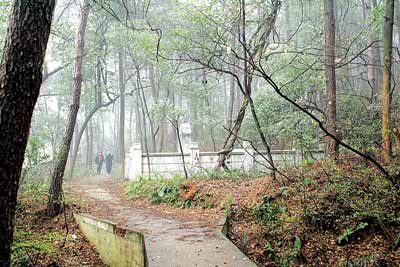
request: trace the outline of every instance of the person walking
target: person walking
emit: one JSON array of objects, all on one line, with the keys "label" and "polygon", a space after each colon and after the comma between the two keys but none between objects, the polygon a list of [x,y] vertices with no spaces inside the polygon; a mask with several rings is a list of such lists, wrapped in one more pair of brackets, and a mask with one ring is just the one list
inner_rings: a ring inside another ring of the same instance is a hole
[{"label": "person walking", "polygon": [[102,165],[104,161],[104,157],[102,153],[103,152],[98,152],[100,153],[96,156],[95,161],[95,162],[97,166],[97,174],[101,174]]},{"label": "person walking", "polygon": [[113,160],[113,155],[109,152],[108,152],[105,159],[107,173],[110,175],[111,175],[112,166]]}]

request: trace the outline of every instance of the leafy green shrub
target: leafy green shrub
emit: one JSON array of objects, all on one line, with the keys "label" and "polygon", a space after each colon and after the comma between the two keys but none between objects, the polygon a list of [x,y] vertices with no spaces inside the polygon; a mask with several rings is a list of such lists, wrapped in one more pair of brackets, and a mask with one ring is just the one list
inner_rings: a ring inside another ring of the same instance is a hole
[{"label": "leafy green shrub", "polygon": [[168,179],[161,177],[159,178],[141,177],[137,180],[126,184],[125,188],[127,195],[133,198],[147,197],[152,204],[166,203],[170,205],[176,205],[181,204],[178,199],[179,195],[180,186],[185,179],[180,176],[175,176],[170,179]]},{"label": "leafy green shrub", "polygon": [[335,224],[339,224],[344,221],[361,221],[366,222],[372,225],[378,222],[393,225],[400,225],[400,200],[398,197],[399,191],[379,176],[362,166],[355,166],[352,170],[360,178],[355,179],[351,177],[346,177],[346,173],[339,169],[332,166],[327,165],[326,172],[328,172],[331,179],[326,183],[317,199],[311,203],[304,203],[304,210],[303,219],[308,223],[324,231],[332,229]]},{"label": "leafy green shrub", "polygon": [[176,205],[178,202],[180,185],[179,187],[179,184],[170,183],[172,184],[164,183],[154,188],[152,192],[150,192],[149,197],[151,203],[155,204],[166,203],[170,205]]},{"label": "leafy green shrub", "polygon": [[147,196],[147,194],[151,191],[154,186],[155,188],[155,183],[156,181],[149,178],[143,177],[139,177],[137,181],[128,182],[125,187],[125,190],[128,196],[132,198],[137,198]]},{"label": "leafy green shrub", "polygon": [[337,215],[332,209],[326,208],[328,209],[323,209],[308,211],[308,210],[305,212],[303,217],[306,222],[312,226],[313,226],[324,231],[333,229],[334,223],[337,217]]},{"label": "leafy green shrub", "polygon": [[264,196],[262,202],[256,205],[252,208],[252,213],[254,217],[255,215],[256,220],[260,222],[262,224],[269,227],[271,231],[272,230],[274,229],[276,225],[281,223],[281,221],[279,217],[280,214],[286,211],[285,208],[280,207],[272,203],[274,199],[270,196]]}]

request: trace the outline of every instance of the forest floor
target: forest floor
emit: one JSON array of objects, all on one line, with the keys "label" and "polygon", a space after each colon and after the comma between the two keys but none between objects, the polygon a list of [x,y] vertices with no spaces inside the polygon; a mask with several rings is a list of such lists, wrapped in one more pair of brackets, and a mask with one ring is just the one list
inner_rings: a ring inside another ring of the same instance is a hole
[{"label": "forest floor", "polygon": [[[16,225],[16,236],[14,260],[27,263],[15,266],[104,266],[95,251],[83,237],[73,219],[72,212],[82,212],[114,221],[121,227],[144,232],[150,266],[246,266],[251,264],[238,249],[232,248],[230,242],[221,242],[224,238],[218,235],[220,218],[228,217],[229,225],[228,238],[245,254],[259,266],[400,266],[400,192],[371,168],[360,162],[347,160],[337,164],[329,162],[317,162],[285,171],[287,178],[273,179],[269,176],[254,178],[237,175],[229,177],[216,175],[188,180],[182,178],[164,179],[153,179],[143,178],[130,183],[104,176],[83,177],[67,183],[67,212],[51,221],[42,214],[46,203],[45,194],[22,193],[19,197]],[[179,264],[171,260],[182,257],[183,261]],[[223,259],[216,263],[214,259]]]},{"label": "forest floor", "polygon": [[209,178],[189,180],[181,179],[162,179],[157,181],[143,178],[138,181],[115,185],[114,190],[122,195],[122,189],[131,199],[132,205],[148,208],[169,216],[194,217],[199,221],[208,222],[213,218],[228,214],[229,222],[228,238],[259,266],[400,266],[400,192],[370,167],[366,167],[364,163],[351,160],[346,160],[338,164],[327,162],[318,162],[285,171],[288,177],[274,180],[270,177],[227,179]]},{"label": "forest floor", "polygon": [[74,219],[73,213],[77,211],[77,206],[66,204],[66,212],[52,219],[48,218],[45,214],[47,199],[47,187],[45,188],[35,188],[22,193],[19,193],[16,216],[12,258],[12,266],[33,266],[38,267],[43,266],[50,266],[54,267],[63,266],[81,266],[96,267],[105,266],[96,251],[84,237]]},{"label": "forest floor", "polygon": [[143,233],[145,237],[146,250],[150,267],[182,267],[197,266],[201,267],[212,266],[250,267],[254,265],[242,252],[220,233],[219,222],[222,216],[216,212],[209,212],[209,216],[188,212],[180,212],[172,207],[161,208],[156,206],[145,207],[129,200],[124,193],[121,181],[105,176],[94,176],[90,177],[83,177],[67,184],[69,194],[73,195],[75,199],[82,198],[76,202],[80,205],[81,211],[97,217],[110,220],[117,223],[117,227],[133,230]]}]

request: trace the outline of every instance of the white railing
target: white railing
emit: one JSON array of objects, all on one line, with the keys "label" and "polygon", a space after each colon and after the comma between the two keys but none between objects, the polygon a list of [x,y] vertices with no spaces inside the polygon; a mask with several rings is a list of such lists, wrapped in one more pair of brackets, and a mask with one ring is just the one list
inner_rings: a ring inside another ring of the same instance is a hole
[{"label": "white railing", "polygon": [[[126,171],[125,169],[126,178],[133,180],[141,176],[158,174],[164,177],[171,177],[177,174],[183,175],[184,171],[181,153],[177,152],[167,153],[144,153],[141,149],[141,144],[135,143],[130,149],[126,159]],[[244,149],[234,149],[226,163],[230,169],[241,169],[247,171],[257,170],[260,171],[268,171],[269,164],[266,160],[268,154],[264,151],[255,152],[249,144],[244,144]],[[198,144],[192,143],[184,153],[185,165],[189,173],[193,173],[205,170],[210,170],[217,167],[218,159],[218,152],[200,152]],[[277,168],[283,168],[298,165],[306,159],[321,159],[324,154],[322,150],[318,150],[305,153],[295,150],[273,150],[271,153],[274,163]]]}]

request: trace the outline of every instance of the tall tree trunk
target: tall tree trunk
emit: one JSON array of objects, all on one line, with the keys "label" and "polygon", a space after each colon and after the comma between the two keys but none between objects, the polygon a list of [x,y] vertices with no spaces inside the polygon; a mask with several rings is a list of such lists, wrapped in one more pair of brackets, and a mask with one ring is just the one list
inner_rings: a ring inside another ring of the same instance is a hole
[{"label": "tall tree trunk", "polygon": [[134,104],[132,102],[134,101],[131,101],[130,106],[131,107],[129,111],[129,126],[128,124],[129,129],[128,140],[127,139],[128,145],[127,143],[129,149],[130,145],[131,147],[133,142],[132,140],[133,126],[133,118]]},{"label": "tall tree trunk", "polygon": [[[367,53],[368,57],[367,68],[367,77],[368,83],[371,89],[371,98],[372,102],[375,102],[376,94],[376,89],[375,68],[374,64],[375,58],[375,49],[373,45],[371,45],[368,49]],[[363,14],[364,23],[368,30],[368,38],[370,43],[375,43],[372,25],[369,23],[368,18],[371,9],[369,3],[366,2],[366,0],[362,0]]]},{"label": "tall tree trunk", "polygon": [[363,10],[363,17],[366,26],[368,30],[368,37],[369,41],[372,45],[368,49],[367,53],[368,57],[367,70],[367,77],[369,85],[371,88],[371,102],[376,104],[378,96],[379,88],[381,85],[382,74],[381,65],[379,46],[376,34],[371,22],[368,21],[368,17],[372,9],[372,8],[376,8],[377,4],[376,0],[362,0]]},{"label": "tall tree trunk", "polygon": [[119,152],[121,167],[120,173],[122,178],[125,178],[125,88],[124,65],[124,52],[123,48],[120,48],[118,52],[119,62],[118,66],[119,68],[119,77],[120,99],[120,114],[119,119],[120,117],[119,124]]},{"label": "tall tree trunk", "polygon": [[10,266],[11,245],[13,240],[14,220],[19,182],[34,107],[38,98],[42,79],[42,67],[48,40],[55,2],[54,0],[30,1],[14,0],[11,9],[11,16],[9,17],[8,28],[0,69],[0,187],[0,267],[6,267]]},{"label": "tall tree trunk", "polygon": [[135,142],[141,143],[142,149],[143,147],[143,140],[142,125],[140,116],[140,112],[139,105],[140,105],[139,100],[140,102],[138,95],[139,94],[137,91],[136,96],[135,112],[136,118],[136,126],[135,124],[136,129]]},{"label": "tall tree trunk", "polygon": [[94,137],[93,132],[93,124],[91,119],[89,122],[89,136],[90,140],[89,153],[88,151],[89,155],[88,159],[89,165],[89,170],[92,170],[93,162],[93,141]]},{"label": "tall tree trunk", "polygon": [[[235,143],[240,129],[245,116],[246,109],[249,103],[248,99],[245,96],[239,109],[237,117],[234,125],[230,130],[224,144],[223,149],[219,153],[218,164],[218,168],[222,168],[227,169],[226,163],[226,159],[233,149]],[[248,64],[247,60],[248,58],[248,53],[246,45],[246,11],[245,0],[241,0],[241,15],[241,31],[239,35],[241,38],[240,42],[241,42],[243,50],[243,82],[242,80],[243,88],[243,94],[252,94],[248,90],[247,86],[249,81]]]},{"label": "tall tree trunk", "polygon": [[79,109],[81,92],[82,78],[82,68],[85,39],[86,26],[89,13],[89,7],[88,0],[84,0],[80,13],[80,21],[77,34],[76,43],[76,55],[73,70],[73,91],[70,108],[67,119],[67,122],[61,146],[58,152],[57,163],[54,169],[49,190],[49,199],[47,207],[47,216],[53,217],[59,214],[62,210],[62,203],[63,199],[62,194],[62,186],[65,169],[74,129]]},{"label": "tall tree trunk", "polygon": [[[229,103],[227,123],[227,128],[230,129],[232,128],[233,118],[234,107],[235,95],[235,78],[232,74],[230,77],[229,96]],[[234,65],[232,65],[231,68],[232,73],[236,74],[236,69]]]},{"label": "tall tree trunk", "polygon": [[[380,45],[377,41],[379,40],[381,36],[377,36],[377,35],[374,31],[373,38],[374,36],[374,41],[376,41],[373,46],[374,48],[374,64],[375,68],[374,72],[375,80],[375,94],[374,92],[375,97],[375,101],[377,101],[379,93],[380,88],[382,84],[383,74],[382,62],[381,55]],[[378,4],[376,0],[371,0],[371,3],[373,8],[377,8]]]},{"label": "tall tree trunk", "polygon": [[[334,0],[324,0],[324,21],[325,43],[325,64],[326,86],[326,121],[327,129],[332,135],[337,136],[336,127],[336,84],[335,61],[335,28],[334,5]],[[335,139],[326,136],[325,145],[325,151],[326,155],[332,159],[338,159],[338,145]]]},{"label": "tall tree trunk", "polygon": [[91,151],[90,145],[91,139],[90,141],[90,136],[89,132],[90,130],[89,128],[91,127],[86,127],[85,131],[86,145],[86,169],[90,170],[89,158],[90,156],[90,149]]},{"label": "tall tree trunk", "polygon": [[149,74],[150,86],[153,99],[154,102],[157,103],[159,98],[158,93],[156,86],[155,75],[155,69],[153,64],[151,62],[149,65]]},{"label": "tall tree trunk", "polygon": [[159,137],[159,142],[157,148],[158,148],[158,152],[163,152],[164,145],[166,132],[167,128],[167,127],[164,122],[162,122],[159,127],[160,127],[159,132],[160,132]]},{"label": "tall tree trunk", "polygon": [[[142,102],[144,110],[149,122],[149,125],[152,144],[152,148],[151,150],[156,153],[157,149],[156,134],[154,130],[154,122],[151,117],[144,91],[142,84],[140,82],[139,88],[142,92]],[[146,118],[144,117],[143,119],[145,120]]]},{"label": "tall tree trunk", "polygon": [[[97,57],[96,72],[96,79],[95,94],[96,104],[101,104],[102,102],[102,92],[101,83],[102,69],[102,65],[100,57]],[[100,45],[101,48],[98,49],[101,51],[102,51],[102,46]]]},{"label": "tall tree trunk", "polygon": [[391,107],[391,82],[392,50],[393,28],[394,6],[394,0],[386,0],[386,9],[384,19],[384,30],[383,57],[384,61],[382,91],[382,150],[381,154],[383,164],[387,164],[390,163],[391,145],[390,131]]},{"label": "tall tree trunk", "polygon": [[[153,129],[152,133],[153,137],[152,136],[153,142],[153,151],[156,152],[161,152],[160,149],[159,144],[163,143],[164,142],[160,140],[164,137],[161,136],[161,131],[162,126],[160,122],[157,123],[154,118],[153,121]],[[157,89],[156,84],[155,69],[154,65],[151,63],[149,65],[149,78],[150,82],[153,101],[156,105],[159,103],[159,92]],[[154,131],[154,127],[158,128],[158,131]]]}]

